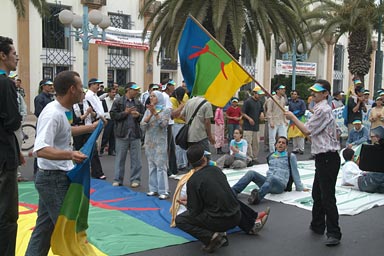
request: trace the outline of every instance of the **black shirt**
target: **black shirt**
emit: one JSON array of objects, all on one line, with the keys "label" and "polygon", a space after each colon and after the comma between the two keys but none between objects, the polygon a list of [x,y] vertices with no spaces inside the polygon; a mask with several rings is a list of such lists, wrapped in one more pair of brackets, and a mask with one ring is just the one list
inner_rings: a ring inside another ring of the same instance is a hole
[{"label": "black shirt", "polygon": [[220,168],[213,166],[206,166],[193,174],[187,183],[187,207],[191,216],[196,216],[203,214],[216,218],[228,217],[233,216],[239,213],[240,207],[228,183],[225,175]]}]

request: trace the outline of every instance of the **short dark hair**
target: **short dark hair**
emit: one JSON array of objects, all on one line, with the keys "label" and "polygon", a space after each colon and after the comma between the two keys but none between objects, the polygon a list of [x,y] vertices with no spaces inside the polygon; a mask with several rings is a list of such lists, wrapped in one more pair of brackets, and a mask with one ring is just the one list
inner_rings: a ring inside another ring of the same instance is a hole
[{"label": "short dark hair", "polygon": [[187,153],[187,158],[193,168],[200,166],[202,164],[204,155],[204,149],[202,145],[198,144],[195,144],[188,148]]},{"label": "short dark hair", "polygon": [[345,161],[349,161],[353,159],[355,151],[353,149],[349,148],[345,148],[342,155],[343,155],[343,157]]},{"label": "short dark hair", "polygon": [[18,79],[15,80],[21,82],[22,80],[18,78]]},{"label": "short dark hair", "polygon": [[53,84],[54,82],[54,86],[56,93],[56,95],[60,96],[64,96],[72,85],[75,85],[76,83],[75,77],[80,77],[79,73],[78,73],[74,71],[66,70],[68,71],[63,71],[58,74],[55,78]]},{"label": "short dark hair", "polygon": [[331,85],[330,84],[327,80],[321,79],[316,79],[314,83],[322,84],[320,85],[330,93],[331,89]]},{"label": "short dark hair", "polygon": [[2,52],[7,55],[8,55],[12,48],[11,45],[13,45],[13,40],[11,38],[0,36],[0,52]]},{"label": "short dark hair", "polygon": [[287,137],[283,136],[279,136],[276,140],[275,145],[277,145],[277,143],[279,140],[280,139],[284,139],[286,141],[286,145],[288,145],[289,141]]}]

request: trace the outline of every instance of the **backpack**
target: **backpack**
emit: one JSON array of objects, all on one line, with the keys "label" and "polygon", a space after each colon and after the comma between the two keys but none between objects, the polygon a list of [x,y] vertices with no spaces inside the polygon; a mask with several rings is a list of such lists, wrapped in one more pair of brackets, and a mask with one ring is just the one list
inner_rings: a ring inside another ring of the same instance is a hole
[{"label": "backpack", "polygon": [[[292,153],[288,152],[288,160],[289,172],[290,176],[289,174],[289,179],[287,183],[286,187],[284,191],[288,191],[288,192],[292,191],[293,178],[291,169],[291,165],[290,160],[291,154]],[[267,162],[269,166],[269,160],[270,156],[275,152],[270,153],[267,157]]]}]

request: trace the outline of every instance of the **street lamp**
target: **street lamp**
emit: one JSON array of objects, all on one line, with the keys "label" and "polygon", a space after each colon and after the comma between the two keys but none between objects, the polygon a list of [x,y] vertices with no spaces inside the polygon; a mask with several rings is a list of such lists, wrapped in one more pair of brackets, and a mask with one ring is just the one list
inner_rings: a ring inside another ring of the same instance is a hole
[{"label": "street lamp", "polygon": [[[88,6],[83,4],[83,16],[78,15],[73,13],[69,10],[62,10],[59,14],[59,19],[61,23],[65,26],[65,37],[69,38],[70,36],[74,36],[77,42],[80,38],[82,42],[83,56],[83,87],[87,87],[88,79],[88,59],[89,41],[92,39],[102,39],[104,42],[106,37],[105,33],[105,29],[109,27],[111,22],[108,16],[103,14],[98,10],[91,10],[88,14]],[[89,27],[89,21],[93,25],[93,29]],[[102,29],[101,38],[98,27]],[[71,30],[71,24],[74,29],[76,30]]]},{"label": "street lamp", "polygon": [[306,46],[305,48],[301,42],[297,47],[295,40],[292,44],[292,51],[288,51],[287,43],[283,42],[279,47],[279,51],[283,53],[282,57],[284,61],[285,60],[291,60],[292,62],[292,90],[295,90],[296,84],[296,67],[297,61],[303,61],[307,59],[307,55],[304,51],[306,50],[304,49],[308,49],[312,46],[309,42],[305,42]]},{"label": "street lamp", "polygon": [[[375,93],[381,88],[382,80],[383,59],[383,52],[381,51],[381,47],[382,41],[381,43],[382,25],[382,16],[380,13],[378,23],[378,29],[377,34],[378,32],[377,48],[375,58],[375,69],[374,88],[374,93]],[[382,0],[380,0],[380,7],[382,4]]]}]

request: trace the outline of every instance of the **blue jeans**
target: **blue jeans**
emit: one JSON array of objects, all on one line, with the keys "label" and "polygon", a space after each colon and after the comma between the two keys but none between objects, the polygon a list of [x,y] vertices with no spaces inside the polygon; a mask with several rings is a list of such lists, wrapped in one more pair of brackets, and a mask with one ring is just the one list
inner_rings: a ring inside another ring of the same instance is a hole
[{"label": "blue jeans", "polygon": [[131,183],[136,182],[140,183],[141,179],[142,162],[141,157],[141,138],[135,139],[129,139],[127,140],[119,138],[116,138],[116,152],[114,173],[115,173],[114,181],[118,182],[122,185],[124,180],[125,166],[128,150],[130,151],[130,168],[131,172],[130,181]]},{"label": "blue jeans", "polygon": [[[178,169],[181,169],[187,167],[188,163],[186,152],[186,150],[182,149],[180,146],[176,145],[176,155],[177,165]],[[173,135],[175,141],[176,137],[176,136],[181,128],[185,125],[183,124],[176,123],[174,124],[173,125]]]},{"label": "blue jeans", "polygon": [[5,169],[1,166],[0,173],[0,235],[0,254],[5,255],[15,255],[16,237],[17,233],[18,205],[18,196],[17,173],[17,169]]},{"label": "blue jeans", "polygon": [[50,247],[50,242],[54,227],[60,212],[61,207],[70,184],[70,181],[65,172],[56,170],[37,170],[35,181],[35,186],[39,194],[38,215],[35,228],[34,228],[25,256],[44,256],[48,254]]},{"label": "blue jeans", "polygon": [[384,173],[373,172],[369,172],[364,175],[365,176],[360,176],[358,180],[358,186],[360,191],[362,191],[372,193],[384,193]]},{"label": "blue jeans", "polygon": [[252,180],[259,188],[259,200],[263,199],[264,198],[266,194],[270,193],[275,194],[279,194],[283,193],[286,186],[286,184],[283,184],[273,176],[266,177],[256,172],[251,170],[246,173],[232,188],[233,192],[237,195],[237,194],[242,192],[248,185]]}]

